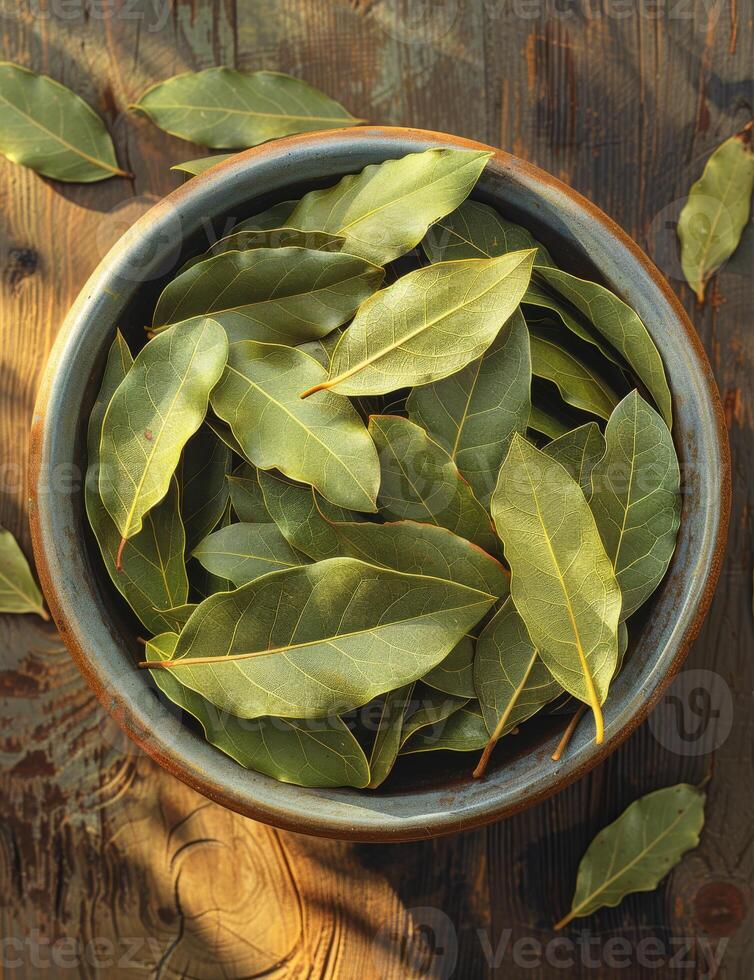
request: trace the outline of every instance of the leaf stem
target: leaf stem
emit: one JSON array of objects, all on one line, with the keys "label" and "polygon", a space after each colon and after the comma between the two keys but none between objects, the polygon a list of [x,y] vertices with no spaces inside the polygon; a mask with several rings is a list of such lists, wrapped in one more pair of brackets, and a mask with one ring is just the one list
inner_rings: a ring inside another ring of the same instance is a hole
[{"label": "leaf stem", "polygon": [[127,538],[121,538],[116,556],[115,566],[118,573],[123,571],[122,561],[122,557],[126,542]]},{"label": "leaf stem", "polygon": [[527,682],[539,653],[535,650],[525,673],[501,715],[476,767],[473,772],[473,778],[479,778],[483,776],[494,748],[501,736],[511,714]]},{"label": "leaf stem", "polygon": [[554,931],[559,931],[572,921],[576,917],[577,911],[573,910],[557,922],[553,927]]},{"label": "leaf stem", "polygon": [[564,751],[567,748],[576,729],[587,708],[587,704],[582,704],[574,714],[569,722],[559,743],[551,757],[552,761],[556,762],[560,760]]},{"label": "leaf stem", "polygon": [[303,400],[307,398],[313,394],[321,390],[327,390],[330,386],[331,382],[327,380],[304,391],[305,392],[300,393],[299,398]]}]

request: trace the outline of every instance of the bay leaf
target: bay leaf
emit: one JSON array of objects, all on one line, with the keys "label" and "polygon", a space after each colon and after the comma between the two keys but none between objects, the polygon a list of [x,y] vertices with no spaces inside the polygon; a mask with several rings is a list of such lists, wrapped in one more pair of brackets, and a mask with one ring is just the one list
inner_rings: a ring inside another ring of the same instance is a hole
[{"label": "bay leaf", "polygon": [[705,793],[689,784],[679,784],[652,792],[635,801],[611,824],[604,828],[590,844],[580,863],[571,911],[553,927],[558,931],[575,918],[587,916],[602,907],[616,907],[630,892],[653,891],[686,852],[697,846],[704,821]]},{"label": "bay leaf", "polygon": [[516,252],[499,258],[442,263],[412,272],[365,301],[335,347],[328,379],[301,394],[304,398],[322,389],[335,389],[346,395],[384,394],[406,386],[427,384],[447,377],[483,355],[516,308],[530,278],[533,252]]},{"label": "bay leaf", "polygon": [[[366,786],[369,779],[369,768],[364,753],[347,725],[339,718],[297,720],[278,718],[241,719],[220,710],[210,702],[181,683],[175,671],[155,669],[153,676],[159,688],[170,700],[199,721],[209,742],[244,767],[257,771],[283,782],[310,787]],[[149,662],[161,662],[173,656],[178,640],[178,635],[168,633],[154,638],[146,646],[146,657]]]},{"label": "bay leaf", "polygon": [[527,326],[519,309],[515,311],[483,356],[445,379],[412,389],[407,401],[408,419],[424,428],[431,437],[447,451],[481,503],[488,503],[500,466],[506,455],[514,430],[524,434],[528,424],[531,408],[531,358]]},{"label": "bay leaf", "polygon": [[383,783],[391,771],[399,752],[405,714],[410,704],[415,684],[411,683],[386,693],[382,700],[381,712],[377,725],[377,730],[372,745],[369,761],[370,779],[368,788],[377,788]]},{"label": "bay leaf", "polygon": [[559,342],[557,334],[547,328],[538,328],[533,324],[530,328],[531,362],[533,374],[554,383],[565,401],[577,408],[607,420],[620,399],[604,378],[586,362],[573,354]]},{"label": "bay leaf", "polygon": [[606,447],[604,436],[596,423],[590,422],[569,431],[557,437],[543,448],[543,452],[561,464],[581,487],[587,499],[591,496],[592,488],[591,476],[595,466],[604,456]]},{"label": "bay leaf", "polygon": [[102,425],[99,484],[100,497],[122,536],[116,566],[120,569],[124,543],[141,530],[143,518],[167,493],[184,446],[201,424],[206,412],[210,392],[222,373],[227,357],[228,345],[224,331],[216,321],[205,319],[168,331],[149,342],[139,354],[109,402]]},{"label": "bay leaf", "polygon": [[672,426],[672,401],[661,357],[646,327],[634,310],[603,286],[574,276],[555,268],[539,267],[536,271],[536,276],[583,314],[598,333],[620,353],[652,396],[668,426]]},{"label": "bay leaf", "polygon": [[232,453],[225,443],[207,426],[202,426],[185,446],[179,465],[178,474],[181,497],[181,514],[186,534],[186,551],[190,552],[218,525],[228,505],[229,493],[227,478],[231,463]]},{"label": "bay leaf", "polygon": [[490,554],[499,553],[499,546],[488,514],[476,498],[470,486],[460,475],[449,455],[418,426],[408,420],[393,416],[372,416],[369,423],[369,431],[378,450],[381,479],[377,498],[381,513],[391,518],[438,525],[476,544]]},{"label": "bay leaf", "polygon": [[187,602],[188,583],[184,557],[185,535],[180,513],[178,482],[172,477],[166,497],[144,517],[142,530],[130,539],[130,545],[121,556],[121,571],[116,566],[121,535],[99,496],[99,451],[103,420],[109,402],[133,364],[133,357],[119,330],[109,351],[100,390],[90,413],[87,434],[87,467],[84,490],[85,509],[109,577],[144,626],[153,634],[173,628],[173,619],[164,611]]},{"label": "bay leaf", "polygon": [[221,66],[180,74],[149,87],[130,108],[147,116],[160,128],[171,134],[210,148],[227,149],[242,149],[294,133],[316,131],[353,125],[362,121],[355,118],[337,102],[301,80],[285,74],[269,71],[243,72]]},{"label": "bay leaf", "polygon": [[193,612],[197,607],[198,603],[192,602],[165,609],[157,610],[164,619],[172,623],[171,629],[177,633],[183,628]]},{"label": "bay leaf", "polygon": [[91,183],[115,176],[132,177],[118,166],[113,144],[102,120],[86,102],[68,88],[50,78],[8,61],[0,62],[0,152],[13,162],[30,168],[43,176],[67,182]]},{"label": "bay leaf", "polygon": [[594,715],[597,743],[604,739],[602,708],[618,659],[617,631],[621,605],[620,589],[591,512],[580,487],[564,468],[517,434],[501,470],[491,503],[493,521],[504,544],[506,558],[511,569],[511,596],[531,638],[550,673],[570,693],[589,705]]},{"label": "bay leaf", "polygon": [[290,227],[279,227],[263,230],[247,230],[235,231],[220,239],[211,246],[204,255],[208,257],[231,251],[243,251],[255,248],[280,248],[295,247],[321,251],[340,252],[344,243],[344,239],[326,233],[314,231],[303,231]]},{"label": "bay leaf", "polygon": [[445,149],[430,149],[364,168],[359,174],[345,176],[336,186],[310,192],[303,197],[290,216],[290,225],[301,229],[328,232],[346,238],[344,250],[382,265],[403,255],[419,243],[432,223],[458,206],[471,192],[491,154],[484,151]]},{"label": "bay leaf", "polygon": [[474,663],[476,639],[471,633],[462,638],[456,646],[441,663],[422,678],[423,682],[430,687],[443,693],[465,698],[476,698],[476,692],[474,681]]},{"label": "bay leaf", "polygon": [[293,550],[274,523],[240,523],[231,524],[205,537],[193,551],[193,555],[208,571],[231,582],[236,587],[242,586],[267,573],[300,566],[307,562],[302,556]]},{"label": "bay leaf", "polygon": [[248,458],[261,469],[276,468],[292,479],[312,484],[333,503],[358,510],[375,511],[380,472],[377,452],[362,421],[347,399],[329,391],[313,401],[301,401],[299,391],[325,376],[325,371],[313,358],[293,348],[250,341],[231,344],[226,371],[212,394],[212,407],[218,416],[228,422]]},{"label": "bay leaf", "polygon": [[329,372],[332,355],[342,334],[342,330],[336,329],[324,337],[316,340],[297,345],[298,349],[310,355]]},{"label": "bay leaf", "polygon": [[501,217],[495,209],[479,201],[467,199],[454,211],[438,220],[428,231],[420,245],[431,263],[463,259],[496,257],[510,252],[528,249],[536,249],[534,265],[554,265],[546,248],[533,237],[527,229]]},{"label": "bay leaf", "polygon": [[258,475],[266,509],[290,545],[316,562],[340,555],[340,544],[334,528],[323,516],[320,510],[312,487],[291,482],[274,474],[260,470]]},{"label": "bay leaf", "polygon": [[210,411],[207,416],[205,421],[207,426],[218,436],[233,453],[249,465],[253,465],[246,457],[244,450],[234,435],[229,425],[224,421],[218,418]]},{"label": "bay leaf", "polygon": [[160,295],[154,313],[153,330],[157,333],[180,321],[192,321],[208,314],[223,326],[231,343],[247,339],[294,344],[323,336],[350,318],[361,302],[380,286],[383,276],[382,270],[354,256],[297,248],[255,248],[247,251],[231,251],[197,262],[170,282]]},{"label": "bay leaf", "polygon": [[513,601],[509,597],[478,637],[473,670],[475,687],[489,738],[483,755],[474,773],[477,777],[483,774],[492,751],[498,740],[532,716],[561,693],[563,689],[544,664]]},{"label": "bay leaf", "polygon": [[184,173],[190,176],[198,176],[217,164],[221,163],[235,155],[231,152],[226,154],[217,154],[187,161],[174,165],[170,169],[173,171]]},{"label": "bay leaf", "polygon": [[243,231],[258,231],[278,228],[286,226],[293,211],[298,204],[298,200],[287,200],[276,204],[248,218],[236,223],[231,230],[231,234]]},{"label": "bay leaf", "polygon": [[681,265],[687,281],[696,294],[698,302],[703,303],[706,283],[735,251],[749,219],[754,181],[754,150],[752,140],[754,123],[750,122],[741,131],[719,145],[706,162],[702,175],[692,186],[678,220],[677,232],[681,245]]},{"label": "bay leaf", "polygon": [[670,433],[661,416],[634,390],[620,403],[611,416],[605,432],[606,452],[591,472],[593,488],[590,504],[607,553],[613,563],[623,599],[621,619],[626,619],[642,605],[656,589],[665,574],[676,545],[681,508],[679,463]]},{"label": "bay leaf", "polygon": [[457,712],[467,707],[474,709],[470,699],[451,695],[428,688],[423,681],[415,686],[413,699],[406,714],[401,733],[400,749],[404,748],[418,731],[430,729],[433,736],[437,736],[443,723]]},{"label": "bay leaf", "polygon": [[46,621],[50,618],[44,607],[43,597],[31,572],[28,562],[16,540],[10,531],[0,527],[0,613],[35,613]]},{"label": "bay leaf", "polygon": [[268,523],[271,519],[265,504],[259,481],[259,475],[257,469],[253,465],[243,462],[227,479],[228,487],[233,510],[240,521],[250,523]]},{"label": "bay leaf", "polygon": [[542,407],[532,404],[528,424],[528,428],[533,430],[553,440],[565,435],[569,430],[567,425],[553,413]]},{"label": "bay leaf", "polygon": [[467,704],[454,710],[445,718],[436,724],[418,731],[407,740],[401,750],[400,755],[442,750],[463,752],[470,751],[479,751],[483,749],[488,739],[488,733],[478,703],[472,701]]},{"label": "bay leaf", "polygon": [[200,604],[185,626],[168,669],[178,672],[180,681],[225,710],[244,718],[271,715],[296,718],[338,715],[421,676],[442,659],[490,607],[496,598],[485,592],[423,576],[410,575],[376,567],[351,558],[337,558],[263,576],[233,592],[214,595]]}]

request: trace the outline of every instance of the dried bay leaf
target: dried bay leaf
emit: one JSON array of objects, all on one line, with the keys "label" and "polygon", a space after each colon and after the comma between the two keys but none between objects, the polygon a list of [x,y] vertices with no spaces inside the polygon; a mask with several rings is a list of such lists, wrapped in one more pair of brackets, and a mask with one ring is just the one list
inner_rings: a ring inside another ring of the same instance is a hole
[{"label": "dried bay leaf", "polygon": [[224,67],[215,67],[196,72],[187,72],[151,86],[131,108],[146,115],[160,128],[171,134],[211,148],[226,149],[242,149],[294,133],[316,131],[353,125],[360,122],[334,100],[306,83],[289,75],[270,71],[242,72]]},{"label": "dried bay leaf", "polygon": [[31,572],[28,562],[16,540],[9,530],[0,527],[0,613],[35,613],[45,620],[49,620],[49,616],[44,607],[43,597]]},{"label": "dried bay leaf", "polygon": [[356,708],[383,693],[413,681],[439,662],[496,601],[491,594],[457,584],[380,568],[349,558],[338,558],[264,576],[235,591],[212,596],[200,605],[184,628],[168,669],[177,671],[180,681],[222,708],[241,717],[272,715],[297,718],[326,716]]},{"label": "dried bay leaf", "polygon": [[228,423],[248,458],[261,469],[276,468],[292,479],[312,484],[333,503],[358,510],[375,511],[380,472],[376,450],[359,416],[346,398],[330,392],[324,393],[315,400],[302,401],[298,393],[307,385],[325,376],[325,371],[314,359],[294,348],[248,341],[231,344],[227,367],[220,382],[212,393],[212,406],[217,415]]},{"label": "dried bay leaf", "polygon": [[190,321],[208,314],[223,326],[231,343],[246,339],[275,343],[294,344],[324,336],[351,317],[361,303],[379,287],[383,277],[383,270],[354,256],[299,248],[256,248],[246,251],[231,251],[196,262],[170,282],[159,296],[153,317],[154,331],[159,332],[180,321]]},{"label": "dried bay leaf", "polygon": [[604,436],[596,423],[590,422],[569,431],[557,437],[543,448],[543,452],[561,464],[581,487],[587,499],[591,496],[592,488],[591,476],[595,465],[604,457],[606,446]]},{"label": "dried bay leaf", "polygon": [[235,231],[220,239],[207,250],[205,257],[217,255],[232,251],[243,251],[255,248],[280,248],[295,247],[321,251],[340,252],[345,240],[327,233],[312,231],[303,231],[290,227],[277,227],[263,230],[254,229]]},{"label": "dried bay leaf", "polygon": [[293,550],[274,523],[239,523],[231,524],[205,537],[193,551],[193,555],[208,571],[231,582],[238,588],[267,573],[300,566],[307,560]]},{"label": "dried bay leaf", "polygon": [[[369,768],[363,751],[347,726],[340,718],[298,720],[278,718],[242,719],[221,710],[201,696],[182,684],[175,671],[157,670],[152,673],[160,690],[173,702],[199,721],[209,742],[246,768],[263,773],[280,781],[309,787],[366,786],[369,779]],[[178,640],[177,634],[167,633],[156,637],[146,645],[147,661],[161,662],[173,656]]]},{"label": "dried bay leaf", "polygon": [[217,164],[221,163],[235,155],[231,153],[226,154],[217,154],[188,161],[174,165],[170,169],[173,171],[184,173],[190,176],[198,176]]},{"label": "dried bay leaf", "polygon": [[516,310],[483,356],[444,380],[412,389],[407,401],[409,419],[420,426],[447,451],[461,473],[469,482],[478,500],[484,504],[488,502],[501,464],[506,455],[513,432],[524,433],[529,423],[531,407],[531,362],[528,331],[522,314]]},{"label": "dried bay leaf", "polygon": [[209,394],[224,370],[228,349],[227,338],[219,324],[209,318],[170,330],[150,341],[139,354],[112,397],[103,419],[100,452],[99,492],[103,503],[119,530],[122,539],[115,565],[120,569],[125,542],[141,530],[143,518],[167,493],[184,446],[201,425],[207,410]]},{"label": "dried bay leaf", "polygon": [[226,510],[229,498],[227,478],[231,463],[232,453],[225,443],[208,427],[202,426],[188,442],[181,457],[178,472],[181,497],[181,514],[186,534],[186,549],[189,553],[217,526]]},{"label": "dried bay leaf", "polygon": [[703,302],[706,282],[725,262],[737,248],[743,231],[749,220],[754,179],[754,150],[752,140],[754,123],[750,122],[744,129],[721,144],[707,160],[701,177],[691,187],[688,198],[679,217],[677,231],[681,246],[681,263],[686,280],[694,291],[699,302]]},{"label": "dried bay leaf", "polygon": [[235,233],[243,231],[260,231],[278,228],[286,226],[293,211],[299,202],[295,200],[289,200],[275,204],[256,214],[235,224],[229,233]]},{"label": "dried bay leaf", "polygon": [[549,438],[554,440],[568,433],[569,429],[565,423],[549,410],[543,407],[532,404],[528,424],[528,428]]},{"label": "dried bay leaf", "polygon": [[675,548],[681,509],[679,464],[670,432],[661,417],[635,390],[621,402],[611,416],[605,432],[606,452],[591,472],[593,488],[590,505],[608,555],[613,563],[623,598],[621,620],[626,619],[642,605],[655,590],[664,576]]},{"label": "dried bay leaf", "polygon": [[483,151],[445,149],[431,149],[365,168],[360,174],[345,176],[336,186],[306,193],[290,216],[290,225],[301,229],[327,232],[346,238],[344,250],[380,265],[390,262],[405,254],[420,242],[430,224],[458,206],[473,189],[491,153]]},{"label": "dried bay leaf", "polygon": [[422,678],[423,683],[440,692],[463,698],[476,698],[476,692],[474,681],[474,663],[476,640],[474,635],[468,634],[462,638],[456,646],[441,663]]},{"label": "dried bay leaf", "polygon": [[499,553],[499,546],[488,514],[475,497],[471,488],[459,474],[457,468],[445,450],[427,436],[424,430],[408,420],[393,416],[372,416],[369,423],[369,430],[377,447],[381,472],[378,502],[381,512],[391,518],[439,525],[476,544],[490,554]]},{"label": "dried bay leaf", "polygon": [[99,452],[102,424],[108,404],[133,364],[133,358],[119,330],[109,352],[100,391],[90,414],[87,435],[87,453],[88,461],[84,492],[85,505],[88,519],[96,538],[108,575],[145,627],[154,634],[173,628],[173,618],[166,613],[170,608],[184,604],[188,595],[188,583],[184,559],[185,535],[180,513],[178,484],[175,478],[171,479],[168,492],[164,499],[145,516],[142,529],[131,540],[121,559],[122,567],[118,571],[116,563],[121,537],[120,532],[107,511],[99,495]]},{"label": "dried bay leaf", "polygon": [[0,63],[0,152],[13,162],[29,167],[41,175],[62,181],[89,183],[115,176],[133,176],[118,167],[112,141],[101,119],[84,100],[69,89],[45,75],[40,75],[21,66],[6,61]]},{"label": "dried bay leaf", "polygon": [[471,701],[466,704],[456,708],[436,723],[427,727],[423,727],[405,742],[401,750],[401,755],[440,750],[465,752],[482,750],[489,738],[478,702]]},{"label": "dried bay leaf", "polygon": [[485,724],[490,736],[483,755],[474,773],[478,777],[483,774],[492,751],[498,740],[562,693],[563,689],[543,663],[515,606],[513,600],[509,598],[490,621],[477,639],[474,666],[474,682]]},{"label": "dried bay leaf", "polygon": [[263,495],[259,480],[259,474],[256,467],[244,461],[227,479],[229,493],[234,513],[240,521],[248,523],[268,523],[271,518],[265,504]]},{"label": "dried bay leaf", "polygon": [[368,788],[376,788],[382,784],[391,771],[399,752],[405,715],[411,702],[414,687],[412,683],[386,693],[382,700],[381,711],[369,759],[370,780]]},{"label": "dried bay leaf", "polygon": [[613,823],[604,828],[591,843],[580,863],[571,911],[553,927],[558,931],[575,918],[589,915],[601,907],[616,907],[630,892],[653,891],[686,852],[697,846],[704,821],[705,794],[697,788],[686,784],[678,784],[648,794],[632,803]]},{"label": "dried bay leaf", "polygon": [[266,471],[259,471],[258,477],[266,509],[290,545],[316,562],[338,556],[340,552],[339,541],[334,529],[321,513],[312,487],[294,483]]},{"label": "dried bay leaf", "polygon": [[532,325],[530,329],[531,361],[532,373],[555,384],[564,400],[570,405],[607,420],[620,399],[605,379],[587,363],[573,354],[560,343],[557,333],[547,328],[542,328]]},{"label": "dried bay leaf", "polygon": [[621,605],[620,589],[591,512],[580,487],[564,468],[517,434],[501,470],[491,503],[493,518],[511,569],[511,596],[534,644],[553,677],[569,692],[592,707],[598,744],[604,737],[601,708],[618,661],[617,631]]},{"label": "dried bay leaf", "polygon": [[363,303],[349,327],[344,332],[333,353],[329,376],[326,381],[302,393],[304,398],[322,389],[335,389],[346,395],[384,394],[406,386],[427,384],[447,377],[484,354],[504,324],[516,309],[529,281],[534,252],[511,253],[496,259],[475,259],[444,263],[411,272]]}]

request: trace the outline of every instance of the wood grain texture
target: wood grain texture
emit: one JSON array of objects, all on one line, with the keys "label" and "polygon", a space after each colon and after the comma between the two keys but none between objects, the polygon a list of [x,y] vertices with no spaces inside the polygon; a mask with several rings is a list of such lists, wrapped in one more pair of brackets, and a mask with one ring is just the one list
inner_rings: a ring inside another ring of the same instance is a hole
[{"label": "wood grain texture", "polygon": [[[177,72],[219,64],[299,74],[371,121],[445,130],[508,148],[569,182],[622,224],[652,256],[680,294],[706,344],[726,405],[734,458],[734,510],[728,562],[709,618],[686,666],[718,677],[681,679],[649,721],[600,768],[547,803],[489,829],[430,843],[373,847],[321,841],[272,830],[223,810],[169,777],[127,742],[97,704],[51,630],[29,617],[0,618],[0,924],[5,970],[13,977],[251,977],[505,978],[712,976],[708,956],[723,954],[716,976],[748,980],[754,960],[752,835],[754,642],[751,612],[752,418],[754,235],[750,226],[738,253],[716,278],[701,309],[681,279],[673,229],[685,194],[712,148],[747,122],[754,104],[752,10],[744,3],[669,0],[667,4],[473,0],[265,0],[234,2],[1,0],[2,55],[68,83],[101,113],[115,139],[119,159],[136,177],[88,187],[62,186],[0,160],[0,400],[0,518],[28,549],[23,482],[27,433],[37,381],[63,314],[97,260],[138,215],[181,180],[168,167],[202,152],[124,110],[147,85]],[[656,893],[630,896],[620,907],[574,923],[557,943],[551,925],[568,907],[579,859],[594,834],[638,795],[680,780],[697,781],[714,767],[701,846]]]}]

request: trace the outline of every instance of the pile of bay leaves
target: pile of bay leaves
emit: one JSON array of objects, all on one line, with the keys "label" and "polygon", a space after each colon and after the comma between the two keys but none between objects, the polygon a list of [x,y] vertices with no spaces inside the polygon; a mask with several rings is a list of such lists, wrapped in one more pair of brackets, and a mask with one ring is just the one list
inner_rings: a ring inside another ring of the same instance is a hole
[{"label": "pile of bay leaves", "polygon": [[301,785],[376,787],[388,776],[398,755],[443,749],[484,752],[475,774],[482,774],[494,744],[537,713],[591,708],[598,742],[603,738],[602,707],[628,647],[626,621],[658,587],[674,550],[680,515],[679,468],[670,433],[671,398],[659,352],[638,315],[605,287],[561,271],[530,233],[469,196],[489,157],[484,151],[432,149],[380,164],[245,220],[178,271],[159,296],[146,342],[135,358],[120,333],[114,339],[88,429],[87,512],[110,578],[148,632],[144,662],[163,694],[199,721],[209,741],[246,767]]}]

